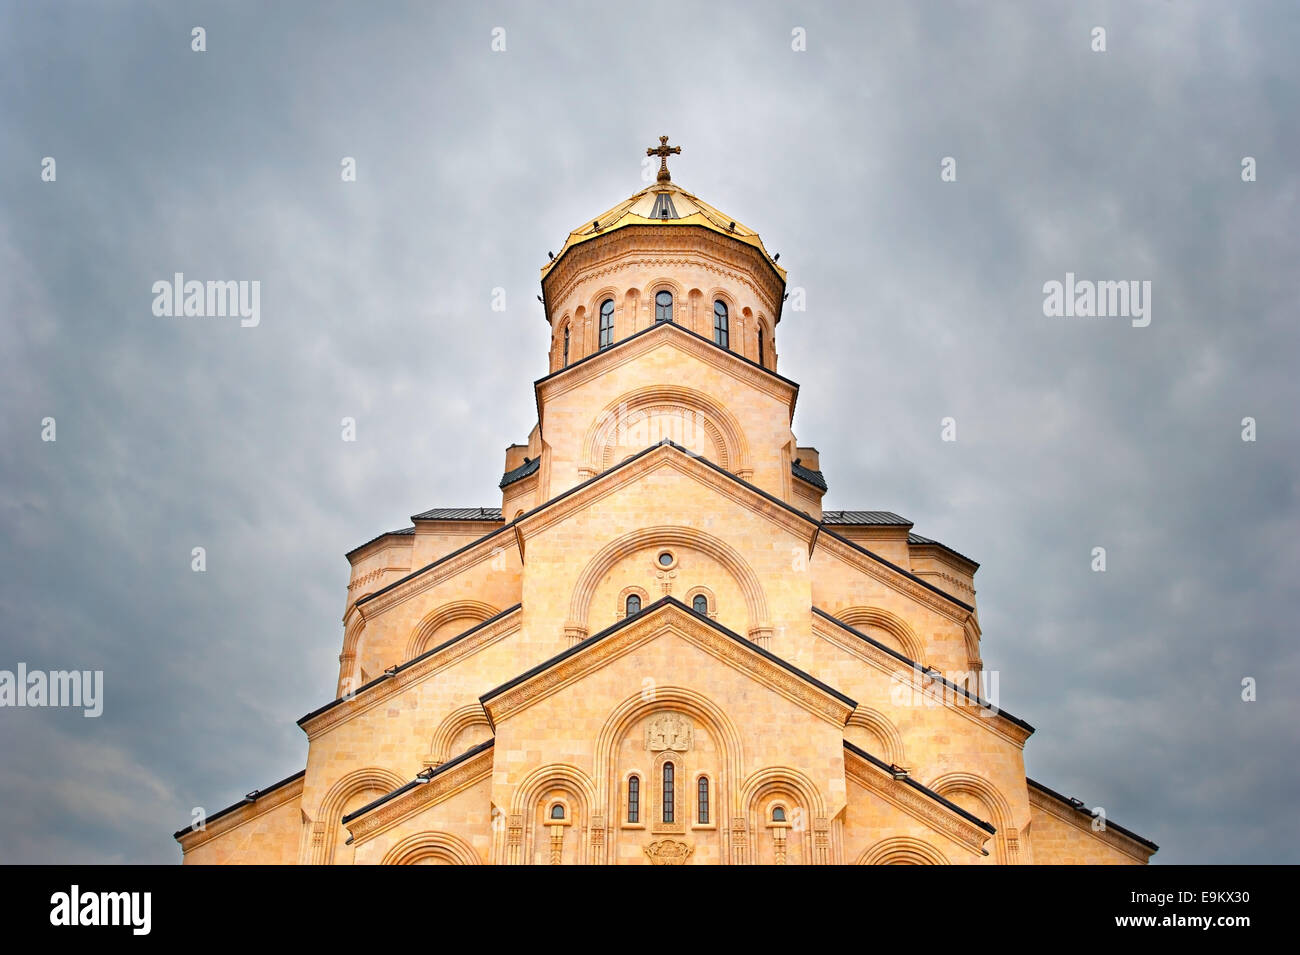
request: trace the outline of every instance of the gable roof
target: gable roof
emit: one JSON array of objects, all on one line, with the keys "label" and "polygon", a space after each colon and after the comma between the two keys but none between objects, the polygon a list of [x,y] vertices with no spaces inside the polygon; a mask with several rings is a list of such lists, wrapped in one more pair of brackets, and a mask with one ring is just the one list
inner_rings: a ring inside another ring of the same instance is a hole
[{"label": "gable roof", "polygon": [[[990,834],[995,834],[996,830],[993,825],[981,819],[929,788],[918,782],[909,775],[898,780],[905,785],[937,802]],[[888,774],[893,775],[893,770],[889,764],[845,740],[843,748]]]},{"label": "gable roof", "polygon": [[[1057,801],[1065,807],[1085,817],[1090,826],[1093,819],[1093,810],[1084,805],[1081,800],[1071,799],[1030,778],[1026,777],[1028,786]],[[1120,825],[1112,820],[1107,816],[1104,821],[1106,829],[1117,831],[1155,852],[1160,848],[1157,844]]]},{"label": "gable roof", "polygon": [[503,474],[499,487],[503,489],[507,486],[533,474],[539,470],[541,460],[540,456],[526,460],[523,464]]},{"label": "gable roof", "polygon": [[402,786],[343,816],[341,822],[346,824],[401,795],[436,778],[494,746],[495,740],[490,739],[437,766],[426,778],[418,776]]},{"label": "gable roof", "polygon": [[792,388],[796,394],[800,387],[798,383],[777,373],[740,353],[718,344],[708,337],[700,334],[675,321],[654,322],[655,323],[569,364],[534,381],[534,388],[541,386],[586,364],[615,352],[625,345],[657,331],[673,329],[708,345],[758,371]]},{"label": "gable roof", "polygon": [[[706,615],[697,612],[669,594],[661,598],[640,611],[586,638],[577,644],[531,668],[482,695],[480,701],[486,709],[489,702],[557,665],[588,650],[600,642],[629,627],[645,622],[666,609],[671,608],[707,625],[711,629],[782,669],[823,693],[834,698],[851,710],[856,709],[856,701],[760,646],[717,622]],[[489,723],[493,719],[488,712]]]},{"label": "gable roof", "polygon": [[[232,813],[305,777],[305,768],[267,787],[260,789],[256,789],[247,794],[243,799],[205,817],[204,824],[208,825]],[[178,830],[174,833],[174,837],[178,842],[186,835],[203,830],[195,830],[188,826]]]},{"label": "gable roof", "polygon": [[860,526],[868,525],[877,526],[902,526],[911,527],[913,523],[893,512],[877,510],[822,510],[822,520],[824,524]]},{"label": "gable roof", "polygon": [[[997,707],[949,680],[936,670],[925,670],[932,678],[954,692],[960,694],[975,705],[991,711],[1032,734],[1036,729],[1025,721],[1014,716],[1004,709]],[[813,605],[812,612],[895,658],[915,671],[922,672],[923,667],[900,652],[876,640],[867,634]]]},{"label": "gable roof", "polygon": [[411,521],[480,521],[499,522],[502,518],[502,510],[498,507],[471,507],[469,508],[434,508],[412,516]]},{"label": "gable roof", "polygon": [[400,674],[448,648],[453,646],[522,609],[522,604],[516,604],[478,623],[438,645],[396,666],[384,671],[381,675],[369,681],[358,688],[348,696],[334,699],[300,718],[297,723],[300,727],[322,714],[358,697],[370,689],[386,683]]},{"label": "gable roof", "polygon": [[764,490],[740,478],[713,462],[690,452],[683,446],[668,438],[648,447],[606,470],[574,486],[498,528],[423,567],[411,572],[357,601],[355,606],[359,607],[485,542],[498,535],[514,529],[518,524],[630,466],[644,457],[664,448],[670,448],[701,464],[727,480],[748,490],[813,528],[818,528],[818,534],[825,534],[855,552],[895,572],[929,592],[966,611],[974,611],[973,607],[909,571],[833,531],[830,527]]}]

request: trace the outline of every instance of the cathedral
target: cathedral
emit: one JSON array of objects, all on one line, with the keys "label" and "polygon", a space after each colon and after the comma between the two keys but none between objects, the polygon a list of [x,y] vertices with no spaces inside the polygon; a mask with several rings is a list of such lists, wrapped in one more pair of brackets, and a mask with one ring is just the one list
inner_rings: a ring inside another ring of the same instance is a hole
[{"label": "cathedral", "polygon": [[525,443],[508,446],[495,506],[434,507],[351,551],[336,697],[297,720],[309,743],[305,768],[175,833],[187,864],[1146,864],[1157,845],[1024,774],[1023,749],[1034,727],[1000,707],[984,671],[974,584],[978,564],[886,510],[823,509],[827,485],[816,448],[799,444],[790,428],[800,385],[780,374],[777,333],[787,295],[785,271],[753,230],[674,183],[666,161],[681,148],[660,137],[656,182],[577,227],[541,270],[541,293],[550,332],[548,373],[534,382],[537,420]]}]

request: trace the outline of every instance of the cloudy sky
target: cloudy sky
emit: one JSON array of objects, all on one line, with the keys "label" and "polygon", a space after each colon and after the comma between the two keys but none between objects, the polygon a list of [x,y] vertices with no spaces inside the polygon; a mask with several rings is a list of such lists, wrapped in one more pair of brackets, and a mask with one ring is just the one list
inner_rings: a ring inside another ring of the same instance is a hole
[{"label": "cloudy sky", "polygon": [[[294,720],[334,695],[349,549],[430,506],[498,505],[504,446],[525,439],[535,417],[531,382],[546,372],[547,327],[537,300],[539,266],[570,229],[640,188],[643,152],[663,132],[684,146],[673,179],[759,231],[808,298],[778,329],[781,373],[803,383],[794,431],[820,450],[832,507],[892,509],[976,561],[985,664],[999,671],[1001,704],[1038,727],[1025,752],[1029,774],[1161,844],[1156,862],[1300,862],[1295,813],[1300,670],[1291,606],[1300,565],[1297,283],[1300,11],[1286,2],[635,4],[27,4],[0,2],[0,669],[103,669],[105,712],[0,709],[0,862],[177,862],[171,831],[301,768],[308,747]],[[154,316],[152,286],[174,274],[261,282],[261,323]],[[1044,317],[1042,285],[1069,272],[1088,279],[1151,281],[1151,321]],[[357,182],[341,182],[341,158],[356,158]],[[956,159],[957,182],[940,181],[942,157]],[[341,441],[342,417],[357,419],[357,441]],[[205,27],[207,52],[191,51],[192,27]],[[1255,158],[1258,181],[1242,182],[1242,157]],[[956,419],[957,441],[941,442],[942,418]],[[190,570],[195,546],[207,549],[206,573]],[[1093,547],[1106,547],[1106,572],[1092,571]],[[1242,441],[1242,418],[1257,420],[1257,441]],[[1243,679],[1257,680],[1257,701],[1242,702]],[[1106,28],[1106,52],[1092,51],[1095,26]],[[42,159],[55,158],[56,181],[42,181]]]}]

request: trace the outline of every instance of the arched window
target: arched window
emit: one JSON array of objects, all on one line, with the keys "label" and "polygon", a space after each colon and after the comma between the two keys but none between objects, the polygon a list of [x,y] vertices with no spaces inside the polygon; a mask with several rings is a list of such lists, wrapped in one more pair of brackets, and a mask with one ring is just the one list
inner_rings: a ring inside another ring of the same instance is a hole
[{"label": "arched window", "polygon": [[641,599],[639,595],[635,594],[631,594],[626,599],[625,609],[627,616],[631,616],[640,612],[641,608]]},{"label": "arched window", "polygon": [[710,819],[709,812],[709,782],[707,777],[701,776],[698,781],[697,788],[697,824],[708,824]]},{"label": "arched window", "polygon": [[758,363],[765,367],[765,359],[764,336],[761,326],[758,331]]},{"label": "arched window", "polygon": [[563,342],[563,367],[567,367],[569,361],[570,341],[570,328],[567,324],[564,329]]},{"label": "arched window", "polygon": [[786,812],[784,808],[780,806],[774,806],[771,812],[771,821],[775,823],[782,823],[786,822]]},{"label": "arched window", "polygon": [[640,788],[640,781],[638,776],[632,775],[628,781],[627,814],[627,821],[630,823],[639,823]]},{"label": "arched window", "polygon": [[715,343],[725,348],[729,347],[729,335],[728,312],[726,304],[720,300],[716,300],[714,307],[714,337]]},{"label": "arched window", "polygon": [[671,322],[673,319],[673,298],[671,293],[665,289],[656,293],[655,300],[656,322]]},{"label": "arched window", "polygon": [[702,614],[708,614],[708,604],[707,597],[702,594],[697,594],[693,599],[692,607],[695,612]]},{"label": "arched window", "polygon": [[599,330],[599,348],[603,349],[612,345],[614,332],[614,303],[613,299],[607,299],[600,305]]},{"label": "arched window", "polygon": [[550,818],[553,820],[565,820],[565,810],[564,806],[560,804],[555,804],[550,811]]},{"label": "arched window", "polygon": [[664,762],[663,767],[662,810],[662,822],[671,823],[675,822],[674,787],[675,768],[673,762]]}]

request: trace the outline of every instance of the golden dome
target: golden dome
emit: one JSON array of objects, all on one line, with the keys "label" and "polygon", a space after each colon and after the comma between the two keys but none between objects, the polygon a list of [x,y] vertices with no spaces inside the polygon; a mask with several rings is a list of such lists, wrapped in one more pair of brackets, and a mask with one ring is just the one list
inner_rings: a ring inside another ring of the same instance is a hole
[{"label": "golden dome", "polygon": [[[668,176],[665,162],[661,167],[658,181],[572,231],[566,239],[559,253],[540,270],[543,280],[569,249],[618,229],[632,225],[647,225],[700,226],[753,247],[759,251],[784,283],[787,274],[769,254],[755,231],[728,216],[671,181]],[[658,150],[647,150],[653,154]]]}]

